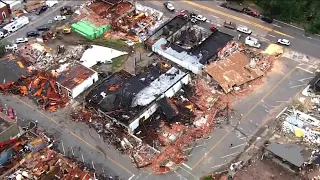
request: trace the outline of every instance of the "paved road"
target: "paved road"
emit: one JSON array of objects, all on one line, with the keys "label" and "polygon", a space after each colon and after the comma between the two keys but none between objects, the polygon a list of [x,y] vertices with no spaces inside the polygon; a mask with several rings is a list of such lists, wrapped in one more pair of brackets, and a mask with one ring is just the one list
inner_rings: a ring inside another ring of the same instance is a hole
[{"label": "paved road", "polygon": [[[236,115],[231,120],[231,125],[227,125],[220,129],[216,129],[208,140],[200,140],[195,143],[193,149],[188,150],[191,155],[189,161],[174,172],[163,176],[154,175],[147,171],[137,170],[133,165],[128,157],[119,156],[117,152],[112,148],[109,149],[94,131],[89,131],[87,126],[80,123],[71,122],[63,115],[69,112],[50,113],[39,110],[37,106],[30,100],[26,98],[19,98],[3,96],[0,97],[1,102],[6,104],[15,108],[19,116],[28,119],[37,119],[42,127],[46,129],[50,129],[51,133],[56,135],[60,142],[59,149],[69,155],[73,154],[93,167],[99,172],[105,172],[113,175],[116,174],[124,179],[137,180],[155,180],[159,179],[166,180],[184,179],[189,180],[194,179],[198,179],[206,173],[217,170],[222,167],[240,153],[248,140],[263,124],[268,119],[275,116],[281,110],[281,106],[300,90],[313,76],[312,72],[315,70],[311,65],[297,59],[293,60],[284,58],[281,61],[281,71],[272,73],[268,76],[264,85],[247,98],[245,98],[235,104]],[[198,9],[185,3],[180,3],[178,8],[198,11],[209,17],[213,13],[205,10]],[[53,9],[51,17],[44,17],[34,21],[34,27],[39,26],[51,19],[58,11]],[[266,37],[269,33],[265,29],[257,28],[253,28],[256,36]],[[156,2],[142,2],[154,7],[160,9],[169,14],[163,7],[161,3]],[[9,77],[11,73],[17,75],[15,68],[7,68]],[[28,27],[11,36],[23,35],[27,30]],[[13,67],[13,65],[8,63],[1,64],[6,67]],[[242,119],[237,129],[234,128],[239,120]],[[238,34],[231,30],[229,33],[233,35]],[[223,22],[219,16],[216,21]],[[9,37],[8,39],[15,39],[15,37]],[[227,31],[221,27],[222,31]],[[308,71],[304,70],[308,67]],[[229,144],[233,144],[232,148]]]},{"label": "paved road", "polygon": [[2,40],[10,43],[14,42],[17,38],[26,37],[26,33],[29,31],[35,30],[35,28],[43,25],[48,24],[49,19],[50,20],[53,20],[54,17],[60,14],[60,7],[68,5],[69,6],[74,6],[82,4],[82,3],[86,1],[83,0],[79,0],[75,1],[60,1],[59,3],[42,14],[38,16],[34,14],[29,14],[25,15],[28,16],[30,20],[30,23],[25,27],[11,34],[7,37]]},{"label": "paved road", "polygon": [[[240,13],[236,12],[223,8],[219,6],[220,2],[214,1],[198,1],[194,2],[188,1],[179,1],[179,3],[172,1],[178,11],[184,9],[198,13],[203,15],[209,19],[212,23],[219,27],[222,27],[225,20],[234,22],[238,25],[244,25],[248,27],[253,30],[253,35],[259,37],[263,40],[267,40],[272,42],[276,42],[280,38],[285,38],[290,40],[291,44],[290,48],[294,50],[308,55],[316,58],[320,58],[320,52],[317,51],[320,49],[320,37],[314,36],[308,37],[304,36],[304,31],[302,30],[280,22],[274,22],[273,24],[269,24],[264,22],[259,19]],[[143,3],[152,7],[162,10],[165,14],[173,17],[176,13],[171,13],[166,10],[163,5],[161,1],[146,1],[141,3]],[[218,28],[223,31],[230,32],[230,30],[225,30],[225,28]]]}]

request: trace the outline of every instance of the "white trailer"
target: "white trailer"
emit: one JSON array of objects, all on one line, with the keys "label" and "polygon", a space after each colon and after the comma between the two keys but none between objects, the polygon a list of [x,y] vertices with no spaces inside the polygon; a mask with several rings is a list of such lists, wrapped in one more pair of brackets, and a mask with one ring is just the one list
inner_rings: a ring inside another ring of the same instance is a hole
[{"label": "white trailer", "polygon": [[8,24],[2,28],[10,32],[11,33],[16,31],[29,23],[29,21],[28,17],[24,16],[20,17],[14,21],[9,24]]}]

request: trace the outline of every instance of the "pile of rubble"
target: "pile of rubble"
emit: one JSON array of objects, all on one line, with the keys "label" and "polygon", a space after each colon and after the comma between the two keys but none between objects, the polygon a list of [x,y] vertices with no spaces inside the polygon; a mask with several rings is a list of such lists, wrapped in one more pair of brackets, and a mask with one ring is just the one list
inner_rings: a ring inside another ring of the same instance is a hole
[{"label": "pile of rubble", "polygon": [[95,175],[91,170],[81,163],[79,163],[73,159],[66,158],[56,151],[50,149],[50,147],[53,147],[54,139],[47,136],[42,133],[38,134],[36,129],[33,128],[32,132],[28,131],[19,137],[14,139],[7,142],[2,142],[0,148],[1,156],[1,160],[0,179],[56,179],[56,178],[65,180],[78,179],[90,180],[94,179]]},{"label": "pile of rubble", "polygon": [[0,91],[4,93],[9,93],[22,96],[27,96],[35,100],[36,103],[43,109],[51,111],[55,111],[59,108],[65,107],[69,101],[69,98],[63,96],[59,94],[61,94],[56,87],[55,81],[54,77],[50,74],[43,72],[34,71],[26,76],[22,76],[15,82],[7,82],[4,84],[0,84]]}]

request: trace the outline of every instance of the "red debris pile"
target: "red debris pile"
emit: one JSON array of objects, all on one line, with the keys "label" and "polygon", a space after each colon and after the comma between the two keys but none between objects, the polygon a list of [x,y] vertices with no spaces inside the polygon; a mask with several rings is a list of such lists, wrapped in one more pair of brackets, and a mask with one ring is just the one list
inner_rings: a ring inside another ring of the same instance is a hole
[{"label": "red debris pile", "polygon": [[24,96],[28,96],[34,99],[40,107],[46,110],[52,111],[56,111],[57,108],[61,108],[66,106],[69,101],[69,99],[60,95],[56,89],[54,77],[49,74],[42,72],[34,72],[26,76],[22,76],[15,82],[8,82],[4,84],[0,84],[0,91],[7,93],[11,93],[17,95]]}]

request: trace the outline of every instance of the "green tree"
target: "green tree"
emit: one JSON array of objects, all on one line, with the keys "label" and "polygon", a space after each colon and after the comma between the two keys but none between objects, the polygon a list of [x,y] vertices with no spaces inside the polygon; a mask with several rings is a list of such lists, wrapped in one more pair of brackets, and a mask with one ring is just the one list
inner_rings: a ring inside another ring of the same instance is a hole
[{"label": "green tree", "polygon": [[256,0],[257,4],[262,7],[265,11],[265,14],[272,17],[280,20],[283,21],[291,23],[295,23],[302,26],[303,27],[307,30],[313,33],[319,33],[320,31],[320,11],[319,13],[320,5],[320,1],[318,0]]}]

